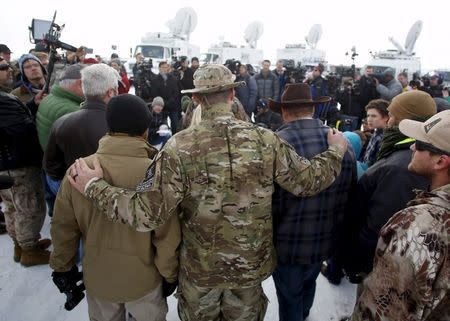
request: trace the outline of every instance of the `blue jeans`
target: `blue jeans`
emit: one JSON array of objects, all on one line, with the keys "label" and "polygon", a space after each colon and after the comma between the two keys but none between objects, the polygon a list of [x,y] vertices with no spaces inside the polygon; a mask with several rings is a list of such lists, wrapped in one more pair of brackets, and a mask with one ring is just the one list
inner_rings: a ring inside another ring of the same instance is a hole
[{"label": "blue jeans", "polygon": [[279,262],[272,276],[274,280],[279,306],[279,321],[302,321],[308,316],[314,300],[316,285],[316,279],[320,272],[321,262],[317,263],[304,265],[284,265]]},{"label": "blue jeans", "polygon": [[48,210],[47,214],[51,217],[53,216],[53,211],[54,205],[56,198],[57,193],[59,189],[61,182],[60,180],[56,181],[52,179],[43,171],[42,170],[43,176],[44,189],[45,193],[44,196],[47,204]]}]

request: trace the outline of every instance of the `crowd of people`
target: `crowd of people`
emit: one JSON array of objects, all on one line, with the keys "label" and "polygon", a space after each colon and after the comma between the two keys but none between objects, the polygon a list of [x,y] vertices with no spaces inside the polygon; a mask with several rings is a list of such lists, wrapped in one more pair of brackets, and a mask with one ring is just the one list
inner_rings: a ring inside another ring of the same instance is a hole
[{"label": "crowd of people", "polygon": [[[406,81],[408,74],[385,70],[382,80],[371,76],[371,67],[330,96],[324,66],[319,63],[302,83],[294,82],[280,60],[272,72],[269,60],[263,60],[260,72],[251,76],[248,65],[240,65],[236,74],[221,64],[198,65],[198,59],[181,57],[177,65],[161,61],[146,91],[136,83],[136,95],[129,94],[131,83],[118,56],[106,63],[84,58],[83,49],[67,54],[68,64],[49,78],[44,53],[26,53],[14,64],[8,46],[0,44],[0,183],[9,181],[0,191],[5,222],[0,222],[14,243],[13,260],[26,267],[48,263],[53,272],[52,279],[59,291],[68,294],[67,309],[72,309],[82,298],[85,285],[90,320],[165,320],[168,309],[166,298],[176,292],[179,318],[184,321],[231,320],[264,320],[268,301],[260,283],[272,275],[279,304],[279,321],[306,320],[314,302],[317,276],[321,273],[333,284],[339,285],[344,276],[358,285],[356,306],[349,320],[446,320],[450,318],[450,261],[449,248],[450,192],[450,111],[439,100],[434,85],[420,87]],[[51,217],[51,241],[40,236],[46,213]],[[135,83],[139,77],[141,57],[136,57]],[[51,83],[49,94],[43,90],[47,82]]]}]

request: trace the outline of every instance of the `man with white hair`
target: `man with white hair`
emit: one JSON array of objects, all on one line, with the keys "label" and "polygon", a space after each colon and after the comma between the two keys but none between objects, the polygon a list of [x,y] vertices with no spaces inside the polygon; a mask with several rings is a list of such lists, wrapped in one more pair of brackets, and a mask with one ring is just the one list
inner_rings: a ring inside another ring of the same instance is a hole
[{"label": "man with white hair", "polygon": [[63,116],[56,121],[53,126],[50,133],[44,155],[43,166],[48,176],[54,180],[61,180],[64,176],[66,170],[77,158],[87,156],[97,151],[99,139],[106,134],[107,130],[106,118],[105,114],[106,110],[106,105],[110,99],[118,94],[118,84],[119,74],[111,67],[104,64],[96,64],[87,67],[81,70],[81,83],[83,94],[86,100],[81,106],[80,110]]}]

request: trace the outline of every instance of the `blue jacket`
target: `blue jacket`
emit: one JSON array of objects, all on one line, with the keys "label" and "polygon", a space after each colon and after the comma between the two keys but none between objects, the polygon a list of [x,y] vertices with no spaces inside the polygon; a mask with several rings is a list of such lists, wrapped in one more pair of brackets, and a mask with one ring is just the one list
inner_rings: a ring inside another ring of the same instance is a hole
[{"label": "blue jacket", "polygon": [[247,114],[250,115],[255,109],[257,93],[257,85],[254,77],[247,75],[243,76],[239,75],[236,77],[236,81],[244,81],[246,85],[240,86],[235,89],[236,95],[239,100],[242,104]]},{"label": "blue jacket", "polygon": [[[310,264],[320,262],[330,257],[334,251],[339,237],[340,225],[344,215],[344,211],[347,201],[347,195],[351,184],[356,184],[356,159],[353,151],[350,146],[348,151],[344,156],[341,173],[334,183],[327,189],[313,197],[298,198],[277,185],[273,198],[274,243],[279,261],[285,264]],[[327,140],[327,134],[329,127],[324,126],[320,120],[314,119],[303,119],[286,123],[278,129],[277,134],[291,145],[299,155],[309,159],[320,153],[324,152],[328,147]]]}]

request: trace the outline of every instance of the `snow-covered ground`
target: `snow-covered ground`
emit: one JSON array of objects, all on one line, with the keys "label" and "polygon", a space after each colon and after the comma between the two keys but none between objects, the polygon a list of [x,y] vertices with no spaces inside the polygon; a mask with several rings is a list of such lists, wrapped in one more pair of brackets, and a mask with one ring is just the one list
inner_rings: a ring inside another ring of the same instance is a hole
[{"label": "snow-covered ground", "polygon": [[[8,235],[0,235],[0,321],[88,321],[86,300],[82,301],[75,309],[69,312],[64,309],[65,296],[59,292],[50,279],[51,271],[48,266],[40,266],[25,268],[12,260],[13,244]],[[340,286],[331,285],[320,275],[318,279],[314,305],[307,321],[339,321],[342,317],[350,315],[355,302],[355,286],[344,280]],[[271,277],[263,283],[266,294],[270,301],[265,320],[278,321],[278,305],[275,290]],[[172,295],[169,299],[169,312],[166,321],[174,321],[179,320],[176,309],[176,300]],[[49,237],[49,219],[47,218],[42,233],[43,237]]]}]

